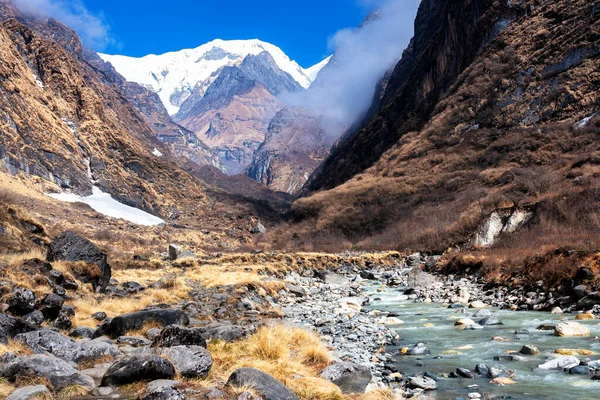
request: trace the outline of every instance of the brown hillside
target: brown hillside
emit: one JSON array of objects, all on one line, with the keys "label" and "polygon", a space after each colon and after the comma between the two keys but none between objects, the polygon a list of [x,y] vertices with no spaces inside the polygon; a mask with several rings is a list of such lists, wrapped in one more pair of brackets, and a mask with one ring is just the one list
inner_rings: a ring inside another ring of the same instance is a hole
[{"label": "brown hillside", "polygon": [[[522,1],[512,13],[519,16],[480,52],[477,38],[487,37],[480,29],[493,27],[502,13],[501,2],[461,1],[437,2],[445,7],[439,32],[444,39],[430,43],[416,55],[423,31],[419,21],[434,17],[439,10],[429,8],[428,0],[422,4],[417,21],[417,35],[389,83],[385,107],[364,129],[336,150],[339,155],[327,160],[317,181],[326,187],[347,179],[354,163],[361,169],[360,157],[363,153],[372,158],[387,143],[395,143],[373,166],[340,186],[299,200],[293,206],[293,219],[301,224],[294,227],[302,240],[319,232],[324,242],[334,234],[365,246],[386,246],[441,251],[454,244],[466,242],[485,218],[496,208],[516,205],[534,210],[535,217],[513,242],[515,254],[522,247],[538,249],[563,245],[597,249],[600,205],[597,200],[600,188],[598,170],[600,118],[595,115],[585,126],[576,124],[600,110],[600,23],[600,3],[582,0],[548,2]],[[398,75],[406,63],[417,62],[410,79],[403,84]],[[431,116],[422,129],[415,129],[431,107]],[[458,66],[452,60],[465,64],[464,72],[457,74]],[[474,25],[460,24],[461,18],[478,22]],[[362,146],[360,152],[351,151],[352,146]]]}]

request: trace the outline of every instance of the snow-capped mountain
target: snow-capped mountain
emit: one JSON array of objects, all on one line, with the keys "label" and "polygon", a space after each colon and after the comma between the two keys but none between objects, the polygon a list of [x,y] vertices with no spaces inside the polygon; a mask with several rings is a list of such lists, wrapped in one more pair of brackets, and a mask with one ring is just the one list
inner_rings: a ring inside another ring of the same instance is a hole
[{"label": "snow-capped mountain", "polygon": [[205,91],[216,78],[221,70],[227,66],[238,66],[248,55],[258,55],[267,51],[271,56],[279,69],[287,73],[303,88],[308,88],[329,59],[307,69],[301,67],[276,46],[259,40],[252,40],[215,40],[194,49],[189,49],[158,55],[150,55],[138,58],[116,55],[99,54],[101,58],[113,65],[117,71],[129,81],[138,83],[157,93],[170,114],[174,115],[178,112],[181,106],[194,90]]}]

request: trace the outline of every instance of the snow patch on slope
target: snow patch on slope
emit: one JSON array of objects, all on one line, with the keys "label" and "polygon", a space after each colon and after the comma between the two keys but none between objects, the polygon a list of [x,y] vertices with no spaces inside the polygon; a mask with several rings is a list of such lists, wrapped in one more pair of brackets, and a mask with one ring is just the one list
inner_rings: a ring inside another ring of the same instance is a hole
[{"label": "snow patch on slope", "polygon": [[256,39],[248,40],[236,40],[226,41],[218,39],[194,49],[189,49],[157,55],[149,55],[139,58],[117,55],[98,54],[104,61],[110,62],[119,73],[128,81],[135,82],[157,93],[170,114],[176,114],[184,100],[189,96],[196,85],[207,86],[206,84],[217,71],[226,66],[239,65],[247,55],[257,55],[266,51],[272,56],[276,64],[282,71],[286,72],[304,88],[308,88],[320,70],[326,63],[320,63],[315,66],[305,70],[292,60],[278,47]]},{"label": "snow patch on slope", "polygon": [[98,213],[111,217],[125,220],[138,225],[149,226],[155,226],[164,224],[163,220],[139,209],[125,205],[113,199],[110,194],[102,192],[98,187],[93,187],[93,194],[85,197],[70,193],[47,194],[51,197],[60,201],[73,203],[78,202],[87,204]]}]

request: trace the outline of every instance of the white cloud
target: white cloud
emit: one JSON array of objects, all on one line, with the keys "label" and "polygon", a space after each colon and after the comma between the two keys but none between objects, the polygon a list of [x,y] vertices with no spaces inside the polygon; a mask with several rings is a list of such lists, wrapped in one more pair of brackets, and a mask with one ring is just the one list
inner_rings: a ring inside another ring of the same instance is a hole
[{"label": "white cloud", "polygon": [[13,0],[14,5],[25,14],[41,17],[52,17],[62,22],[77,32],[81,37],[85,44],[99,51],[105,50],[108,46],[116,43],[115,38],[111,35],[110,28],[101,14],[94,14],[87,9],[84,3],[80,0]]},{"label": "white cloud", "polygon": [[413,34],[414,28],[414,21],[420,0],[359,0],[360,5],[375,7],[382,12],[379,17],[371,20],[360,28],[345,29],[336,33],[329,41],[330,48],[335,51],[334,63],[323,69],[314,85],[308,91],[283,98],[291,105],[303,107],[312,114],[324,117],[327,122],[329,133],[337,137],[351,124],[357,121],[367,110],[371,104],[378,82],[383,78],[384,74],[398,63]]}]

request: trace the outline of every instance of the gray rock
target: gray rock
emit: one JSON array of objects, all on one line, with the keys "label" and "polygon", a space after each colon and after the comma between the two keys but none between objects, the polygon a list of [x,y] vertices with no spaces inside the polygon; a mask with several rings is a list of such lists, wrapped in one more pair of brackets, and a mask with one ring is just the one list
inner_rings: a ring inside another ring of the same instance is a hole
[{"label": "gray rock", "polygon": [[521,354],[530,355],[539,355],[540,353],[539,349],[535,346],[531,345],[525,345],[521,348],[520,352]]},{"label": "gray rock", "polygon": [[37,310],[33,311],[33,312],[26,314],[23,318],[24,321],[32,325],[39,326],[43,323],[45,319],[44,315],[41,311]]},{"label": "gray rock", "polygon": [[92,243],[88,240],[71,231],[67,231],[58,236],[51,242],[47,257],[49,262],[58,261],[74,261],[72,262],[82,261],[91,264],[97,264],[100,273],[98,277],[94,274],[87,273],[76,274],[75,277],[79,280],[85,283],[91,283],[97,290],[104,291],[110,280],[111,276],[111,268],[107,261],[107,255],[101,251]]},{"label": "gray rock", "polygon": [[301,287],[297,285],[286,282],[286,287],[289,292],[297,297],[303,297],[306,295],[306,291]]},{"label": "gray rock", "polygon": [[4,369],[3,374],[5,378],[12,382],[19,378],[29,378],[40,377],[48,379],[52,384],[55,390],[60,390],[73,385],[80,385],[90,390],[94,388],[94,384],[93,379],[80,373],[68,362],[52,355],[41,354],[31,355],[32,356],[19,357],[7,365]]},{"label": "gray rock", "polygon": [[91,368],[79,371],[83,374],[91,378],[92,378],[94,382],[99,386],[102,380],[102,379],[108,370],[112,365],[112,363],[105,363],[103,364],[98,364]]},{"label": "gray rock", "polygon": [[490,315],[490,316],[484,318],[476,322],[480,325],[484,326],[499,325],[503,325],[503,324],[498,317],[494,315]]},{"label": "gray rock", "polygon": [[102,339],[95,339],[80,344],[78,349],[72,357],[72,361],[76,362],[87,361],[92,361],[109,356],[114,358],[122,355],[117,346]]},{"label": "gray rock", "polygon": [[479,310],[473,314],[473,319],[482,318],[488,317],[492,315],[491,311],[488,309],[481,309]]},{"label": "gray rock", "polygon": [[146,336],[149,340],[153,341],[159,336],[162,331],[160,328],[151,328],[146,331]]},{"label": "gray rock", "polygon": [[568,369],[569,374],[578,375],[588,375],[592,373],[589,367],[587,366],[577,365],[579,366],[570,367],[572,368]]},{"label": "gray rock", "polygon": [[92,318],[98,321],[103,321],[107,318],[107,314],[104,312],[97,312],[93,314],[92,313],[91,318]]},{"label": "gray rock", "polygon": [[569,369],[580,364],[579,359],[573,356],[564,356],[560,357],[548,361],[545,363],[537,366],[538,370],[556,370]]},{"label": "gray rock", "polygon": [[365,391],[372,378],[371,372],[369,368],[352,362],[344,362],[335,364],[329,366],[321,373],[321,377],[330,381],[342,389],[342,393],[365,393]]},{"label": "gray rock", "polygon": [[49,294],[44,297],[40,305],[41,310],[46,320],[53,320],[57,318],[60,312],[65,300],[64,298],[56,294]]},{"label": "gray rock", "polygon": [[266,229],[262,223],[258,222],[257,224],[253,226],[250,230],[250,233],[255,234],[262,234],[266,232]]},{"label": "gray rock", "polygon": [[406,353],[408,355],[425,355],[430,354],[430,351],[427,346],[423,343],[417,343],[416,345],[411,348],[410,347]]},{"label": "gray rock", "polygon": [[8,311],[13,314],[21,316],[27,314],[31,312],[35,309],[36,301],[36,297],[33,291],[29,289],[20,287],[13,290],[11,294],[8,298],[6,302],[8,306]]},{"label": "gray rock", "polygon": [[177,245],[173,244],[170,244],[168,248],[168,257],[170,261],[176,261],[179,257],[181,251],[181,247]]},{"label": "gray rock", "polygon": [[343,276],[334,272],[326,271],[320,274],[320,275],[325,283],[335,285],[345,285],[349,283],[349,280]]},{"label": "gray rock", "polygon": [[160,379],[169,379],[175,376],[175,370],[171,362],[165,359],[155,355],[130,355],[115,363],[107,370],[101,382],[101,386],[114,385],[123,385],[149,379],[153,380]]},{"label": "gray rock", "polygon": [[145,338],[133,336],[121,336],[117,339],[117,343],[122,344],[127,344],[133,347],[142,347],[151,345],[151,342]]},{"label": "gray rock", "polygon": [[222,340],[226,342],[236,341],[245,337],[248,335],[248,330],[244,327],[238,325],[234,325],[227,323],[215,323],[202,327],[196,328],[202,331],[203,337],[207,340]]},{"label": "gray rock", "polygon": [[437,389],[437,385],[436,381],[430,378],[426,377],[408,377],[407,383],[409,387],[414,389],[433,390]]},{"label": "gray rock", "polygon": [[159,355],[170,360],[175,368],[181,376],[188,378],[205,378],[212,367],[213,360],[209,352],[204,347],[198,346],[172,346],[174,347],[160,348],[156,348],[154,351]]},{"label": "gray rock", "polygon": [[68,361],[73,361],[73,358],[79,349],[79,344],[55,331],[47,328],[45,328],[40,330],[21,334],[15,336],[15,340],[27,345],[32,351],[39,354],[48,353],[55,355],[55,356]]},{"label": "gray rock", "polygon": [[50,392],[46,386],[42,385],[38,385],[34,386],[28,386],[20,388],[11,393],[6,400],[34,400],[42,398],[50,399],[52,397]]},{"label": "gray rock", "polygon": [[146,390],[146,395],[142,398],[145,400],[185,400],[185,396],[181,392],[176,386],[180,383],[172,380],[156,380],[148,383]]},{"label": "gray rock", "polygon": [[264,400],[298,400],[297,396],[280,382],[271,376],[259,370],[252,368],[240,368],[232,373],[228,380],[228,385],[238,388],[250,388],[260,393],[264,398]]},{"label": "gray rock", "polygon": [[152,347],[193,346],[200,346],[206,348],[207,344],[205,339],[203,336],[203,330],[198,328],[189,328],[178,325],[171,325],[164,328],[159,335],[153,342]]},{"label": "gray rock", "polygon": [[69,335],[70,337],[77,338],[92,338],[95,331],[93,328],[85,327],[77,327],[73,329]]}]

